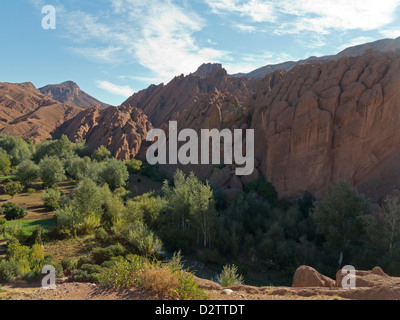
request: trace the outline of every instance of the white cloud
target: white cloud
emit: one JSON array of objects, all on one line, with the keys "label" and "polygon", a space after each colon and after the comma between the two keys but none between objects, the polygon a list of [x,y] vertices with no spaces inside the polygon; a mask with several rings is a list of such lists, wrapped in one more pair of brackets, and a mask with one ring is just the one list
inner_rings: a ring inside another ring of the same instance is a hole
[{"label": "white cloud", "polygon": [[112,10],[106,14],[96,16],[80,11],[67,12],[64,9],[61,20],[68,33],[69,38],[78,44],[71,49],[74,53],[84,56],[91,60],[117,64],[122,63],[137,62],[153,72],[149,77],[159,79],[163,82],[167,82],[177,75],[182,73],[187,74],[194,71],[205,61],[215,61],[222,57],[226,52],[207,47],[202,47],[197,44],[194,34],[202,30],[205,25],[204,20],[191,10],[178,6],[170,0],[155,0],[151,1],[139,0],[110,0]]},{"label": "white cloud", "polygon": [[122,96],[127,97],[129,97],[133,95],[135,91],[128,86],[119,86],[110,82],[106,81],[97,81],[97,87],[105,90],[111,93]]},{"label": "white cloud", "polygon": [[273,22],[276,18],[274,10],[274,5],[268,1],[256,0],[247,1],[239,0],[205,0],[207,4],[211,7],[213,12],[216,13],[232,12],[237,13],[243,16],[251,18],[255,22]]},{"label": "white cloud", "polygon": [[397,39],[399,36],[400,38],[400,28],[398,27],[396,28],[389,28],[381,30],[380,31],[380,32],[383,36],[388,38]]},{"label": "white cloud", "polygon": [[269,0],[260,1],[256,0],[249,1],[235,0],[204,0],[211,8],[213,13],[225,14],[229,12],[235,12],[249,17],[256,22],[269,22],[276,28],[275,33],[280,35],[285,34],[298,34],[307,31],[322,34],[326,34],[334,30],[360,30],[367,31],[381,28],[393,22],[395,9],[400,5],[400,0],[381,0],[383,1],[372,0],[289,0],[281,1]]},{"label": "white cloud", "polygon": [[234,27],[238,29],[239,31],[247,33],[253,33],[257,31],[257,30],[255,26],[240,24],[236,24]]}]

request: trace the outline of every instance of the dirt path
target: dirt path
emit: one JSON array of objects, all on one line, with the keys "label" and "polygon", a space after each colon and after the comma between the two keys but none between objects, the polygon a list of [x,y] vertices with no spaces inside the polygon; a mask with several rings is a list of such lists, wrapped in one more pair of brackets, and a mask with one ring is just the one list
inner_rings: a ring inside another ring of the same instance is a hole
[{"label": "dirt path", "polygon": [[[79,300],[83,301],[90,300],[163,300],[166,298],[145,291],[137,288],[116,290],[109,290],[93,284],[83,283],[70,283],[66,282],[58,284],[56,290],[47,290],[40,287],[39,284],[34,285],[23,281],[16,281],[3,287],[3,293],[0,293],[0,299],[17,300]],[[223,294],[224,289],[210,289],[206,291],[209,296],[211,301],[226,300],[236,301],[257,300],[336,300],[340,298],[336,296],[326,296],[315,293],[314,295],[308,296],[297,295],[289,288],[271,288],[271,291],[267,292],[254,291],[243,289],[233,291],[230,295]]]}]

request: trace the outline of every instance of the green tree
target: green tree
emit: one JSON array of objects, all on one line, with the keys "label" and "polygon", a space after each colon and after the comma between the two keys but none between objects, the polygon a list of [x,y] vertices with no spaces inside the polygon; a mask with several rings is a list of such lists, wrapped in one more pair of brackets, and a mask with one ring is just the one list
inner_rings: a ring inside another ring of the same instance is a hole
[{"label": "green tree", "polygon": [[343,261],[345,252],[353,245],[359,242],[364,232],[363,223],[363,219],[370,211],[370,202],[358,194],[351,187],[347,181],[340,181],[331,187],[329,192],[321,201],[316,202],[314,211],[312,215],[317,227],[317,232],[326,238],[328,249],[335,250],[340,257],[338,263],[341,268]]},{"label": "green tree", "polygon": [[25,160],[19,165],[18,166],[14,172],[15,175],[17,179],[18,180],[26,186],[30,184],[39,178],[39,168],[33,161],[29,160]]},{"label": "green tree", "polygon": [[10,221],[24,218],[27,214],[26,210],[25,210],[14,203],[8,202],[1,207],[0,212],[1,214],[5,215],[5,218]]},{"label": "green tree", "polygon": [[40,161],[39,166],[40,177],[45,187],[52,187],[57,183],[63,181],[65,178],[65,171],[63,165],[61,161],[58,157],[47,157]]},{"label": "green tree", "polygon": [[83,158],[77,157],[72,157],[67,160],[66,169],[67,172],[70,177],[75,180],[79,181],[88,176],[89,168],[91,164],[91,160],[87,157]]},{"label": "green tree", "polygon": [[16,182],[11,182],[5,185],[4,189],[5,193],[14,198],[14,196],[21,193],[24,188],[24,186],[18,181]]},{"label": "green tree", "polygon": [[382,203],[382,208],[374,214],[369,215],[365,217],[364,222],[368,233],[374,245],[379,245],[384,248],[384,251],[392,260],[394,251],[400,241],[400,201],[399,197],[393,194],[390,194],[385,197]]},{"label": "green tree", "polygon": [[92,159],[99,162],[109,159],[111,156],[111,152],[103,145],[102,145],[95,151],[94,152],[92,156]]},{"label": "green tree", "polygon": [[32,147],[25,141],[22,138],[5,135],[0,135],[0,148],[6,151],[9,156],[13,166],[19,165],[22,161],[30,159],[32,155]]},{"label": "green tree", "polygon": [[74,209],[81,214],[88,215],[92,213],[99,215],[101,214],[102,201],[101,196],[100,189],[90,178],[84,178],[78,185],[74,192]]},{"label": "green tree", "polygon": [[5,175],[9,173],[11,165],[11,162],[8,156],[1,156],[0,159],[0,174]]},{"label": "green tree", "polygon": [[101,171],[100,176],[100,181],[109,185],[110,189],[114,190],[119,188],[125,186],[129,178],[129,174],[127,168],[123,162],[116,159],[111,159],[107,161],[105,168]]},{"label": "green tree", "polygon": [[41,195],[41,199],[43,202],[44,206],[47,210],[52,211],[56,210],[60,208],[59,201],[61,197],[62,193],[61,192],[58,188],[53,187],[44,191]]},{"label": "green tree", "polygon": [[178,170],[174,177],[174,186],[170,187],[166,181],[164,184],[163,191],[165,198],[168,202],[167,209],[170,223],[170,227],[178,229],[184,234],[188,232],[193,227],[193,234],[201,234],[203,239],[203,246],[206,247],[210,245],[216,216],[215,203],[213,196],[213,192],[209,184],[204,184],[191,172],[187,178],[182,171]]},{"label": "green tree", "polygon": [[220,275],[220,279],[219,280],[222,287],[238,286],[243,285],[244,281],[243,280],[243,276],[239,275],[237,266],[233,265],[227,265],[223,267],[223,270]]},{"label": "green tree", "polygon": [[142,168],[142,164],[143,164],[140,160],[132,159],[129,160],[125,162],[125,163],[127,167],[129,174],[139,174]]}]

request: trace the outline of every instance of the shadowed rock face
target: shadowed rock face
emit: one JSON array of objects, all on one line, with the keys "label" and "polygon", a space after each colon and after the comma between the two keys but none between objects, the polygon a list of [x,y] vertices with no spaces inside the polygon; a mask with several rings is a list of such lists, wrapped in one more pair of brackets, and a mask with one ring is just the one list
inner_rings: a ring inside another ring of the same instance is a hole
[{"label": "shadowed rock face", "polygon": [[96,106],[100,108],[106,108],[110,106],[94,98],[81,90],[77,84],[71,81],[68,81],[63,83],[55,85],[49,85],[39,89],[41,93],[55,100],[66,104],[73,105],[81,107],[85,107]]},{"label": "shadowed rock face", "polygon": [[143,110],[155,127],[159,127],[170,120],[172,115],[183,112],[191,107],[199,98],[202,94],[212,92],[216,89],[222,92],[228,92],[235,96],[240,102],[244,102],[249,95],[252,94],[256,87],[256,80],[249,80],[245,78],[236,78],[228,75],[226,71],[214,65],[205,65],[200,67],[197,73],[186,76],[182,75],[173,79],[171,82],[166,85],[162,84],[157,86],[153,85],[146,89],[135,94],[126,101],[123,105],[129,105],[136,106]]},{"label": "shadowed rock face", "polygon": [[147,133],[152,127],[144,113],[139,109],[127,106],[117,108],[111,107],[107,109],[103,110],[93,107],[83,111],[74,118],[64,124],[55,132],[54,137],[59,138],[62,134],[66,134],[71,141],[77,141],[80,139],[86,140],[89,151],[93,152],[102,145],[106,146],[116,158],[123,160],[127,160],[136,156],[139,152],[143,141],[146,140]]},{"label": "shadowed rock face", "polygon": [[275,186],[281,197],[290,198],[300,197],[306,189],[320,196],[327,192],[329,185],[340,179],[347,179],[361,192],[376,199],[393,189],[399,187],[400,181],[400,135],[398,129],[400,118],[400,51],[387,53],[371,52],[361,57],[345,58],[320,64],[307,64],[295,67],[291,72],[277,71],[263,79],[259,84],[258,92],[250,104],[253,109],[251,127],[256,130],[256,158],[261,163],[260,170]]}]

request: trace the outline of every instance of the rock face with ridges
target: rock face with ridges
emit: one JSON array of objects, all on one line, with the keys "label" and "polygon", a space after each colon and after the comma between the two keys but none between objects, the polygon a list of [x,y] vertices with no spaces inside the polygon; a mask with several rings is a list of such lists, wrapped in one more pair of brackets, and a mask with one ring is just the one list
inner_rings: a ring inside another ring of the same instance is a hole
[{"label": "rock face with ridges", "polygon": [[65,123],[55,132],[54,137],[58,138],[63,134],[67,135],[71,141],[78,141],[80,138],[86,140],[88,150],[92,152],[102,145],[106,146],[116,158],[123,160],[127,160],[137,155],[142,147],[142,142],[146,140],[147,132],[152,129],[152,125],[142,111],[139,109],[127,106],[117,108],[111,107],[104,110],[94,107],[84,110],[73,119]]},{"label": "rock face with ridges", "polygon": [[51,132],[55,130],[59,125],[77,115],[82,109],[78,107],[66,105],[56,101],[44,95],[30,83],[15,84],[7,83],[0,83],[0,133],[18,136],[37,142],[41,140],[51,138]]},{"label": "rock face with ridges", "polygon": [[200,74],[207,74],[207,76],[201,76],[194,74],[176,77],[166,85],[162,84],[157,86],[153,85],[146,89],[135,94],[122,104],[125,105],[131,105],[142,109],[154,126],[159,127],[168,122],[174,114],[182,112],[191,108],[194,103],[196,103],[203,93],[212,93],[215,89],[232,94],[241,102],[245,102],[247,98],[256,88],[256,80],[249,80],[245,78],[236,78],[228,75],[226,71],[217,67],[207,68],[207,73],[200,67]]},{"label": "rock face with ridges", "polygon": [[398,187],[400,183],[400,170],[398,166],[400,159],[400,135],[397,130],[400,119],[400,51],[385,53],[371,52],[363,56],[350,58],[345,57],[337,61],[332,61],[319,64],[306,64],[295,67],[291,72],[277,71],[263,79],[259,84],[258,92],[250,103],[253,109],[251,126],[256,132],[256,158],[261,163],[260,170],[276,188],[282,198],[298,198],[308,189],[318,197],[327,192],[330,184],[342,179],[346,179],[361,192],[375,199]]},{"label": "rock face with ridges", "polygon": [[68,81],[63,83],[54,85],[48,85],[44,87],[39,89],[41,93],[55,100],[65,104],[73,105],[81,107],[85,107],[96,106],[100,108],[106,108],[110,106],[94,98],[81,90],[77,84],[71,81]]}]

